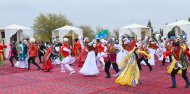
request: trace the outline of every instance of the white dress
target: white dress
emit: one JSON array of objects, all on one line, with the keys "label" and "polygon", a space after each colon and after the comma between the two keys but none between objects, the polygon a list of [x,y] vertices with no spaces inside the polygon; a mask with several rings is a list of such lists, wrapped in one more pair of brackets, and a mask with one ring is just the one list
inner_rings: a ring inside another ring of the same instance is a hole
[{"label": "white dress", "polygon": [[[149,53],[151,57],[148,61],[149,64],[151,65],[155,65],[155,57],[154,59],[155,50],[151,48],[148,48],[148,49],[150,53]],[[143,61],[140,63],[145,65],[147,64]]]},{"label": "white dress", "polygon": [[80,70],[79,73],[83,74],[84,75],[95,75],[99,74],[99,71],[97,67],[96,62],[95,52],[94,51],[90,51],[90,53],[89,51],[83,66]]},{"label": "white dress", "polygon": [[28,59],[29,58],[25,58],[25,60],[20,61],[16,61],[15,66],[15,67],[22,68],[28,68],[28,61],[27,63]]},{"label": "white dress", "polygon": [[123,58],[128,54],[128,51],[124,50],[124,51],[121,50],[118,54],[117,52],[116,60],[117,64],[121,63]]},{"label": "white dress", "polygon": [[151,58],[148,60],[150,64],[151,65],[155,65],[155,60],[154,53],[155,55],[155,50],[151,48],[149,48]]}]

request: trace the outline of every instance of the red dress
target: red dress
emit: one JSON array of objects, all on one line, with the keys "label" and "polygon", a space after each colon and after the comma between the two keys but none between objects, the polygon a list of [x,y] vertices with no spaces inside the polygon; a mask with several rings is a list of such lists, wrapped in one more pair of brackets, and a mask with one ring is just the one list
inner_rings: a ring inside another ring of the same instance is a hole
[{"label": "red dress", "polygon": [[79,55],[81,51],[82,50],[81,45],[79,42],[75,42],[73,48],[72,53],[73,51],[73,56],[79,56]]},{"label": "red dress", "polygon": [[87,48],[86,45],[80,54],[78,58],[78,67],[82,67],[86,59],[88,52],[87,53]]},{"label": "red dress", "polygon": [[53,69],[51,58],[53,51],[51,47],[50,47],[45,54],[43,58],[43,63],[42,70],[47,71],[51,71],[49,70]]}]

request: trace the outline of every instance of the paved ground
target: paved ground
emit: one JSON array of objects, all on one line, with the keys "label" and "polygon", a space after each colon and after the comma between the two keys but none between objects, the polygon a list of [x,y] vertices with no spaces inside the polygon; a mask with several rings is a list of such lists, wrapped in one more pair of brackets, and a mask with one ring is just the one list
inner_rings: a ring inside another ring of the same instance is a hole
[{"label": "paved ground", "polygon": [[[141,84],[140,84],[135,87],[125,86],[121,86],[114,83],[114,82],[116,78],[114,76],[110,79],[106,79],[104,71],[100,71],[102,72],[97,76],[86,77],[78,73],[79,68],[74,65],[73,66],[73,67],[77,72],[74,74],[69,75],[67,71],[67,73],[60,73],[60,66],[56,65],[54,69],[50,72],[45,72],[38,70],[37,71],[35,66],[31,65],[32,66],[31,70],[21,69],[13,67],[10,67],[10,65],[8,61],[6,61],[4,66],[0,66],[0,94],[190,94],[190,87],[189,89],[183,88],[185,87],[185,83],[182,77],[178,76],[176,77],[178,81],[177,82],[177,87],[176,89],[172,89],[168,88],[171,84],[170,75],[166,73],[166,66],[158,66],[160,65],[160,61],[155,62],[157,65],[153,67],[153,71],[151,73],[148,69],[148,67],[144,66],[143,65],[143,69],[141,72],[140,76],[141,80],[145,83]],[[190,74],[188,71],[188,75],[190,78]],[[113,70],[111,74],[114,74]]]}]

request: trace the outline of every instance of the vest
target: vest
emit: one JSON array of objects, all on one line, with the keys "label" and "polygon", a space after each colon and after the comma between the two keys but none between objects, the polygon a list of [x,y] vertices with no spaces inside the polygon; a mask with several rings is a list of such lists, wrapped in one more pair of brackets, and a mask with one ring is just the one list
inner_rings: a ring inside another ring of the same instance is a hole
[{"label": "vest", "polygon": [[66,57],[70,55],[69,52],[63,51],[63,47],[64,48],[70,49],[70,47],[68,43],[64,43],[62,47],[61,45],[61,50],[60,50],[64,58],[65,57]]},{"label": "vest", "polygon": [[114,48],[114,44],[111,44],[109,47],[108,52],[111,53],[115,53],[116,49]]},{"label": "vest", "polygon": [[104,48],[101,43],[99,43],[95,46],[97,46],[97,51],[100,52],[104,52]]}]

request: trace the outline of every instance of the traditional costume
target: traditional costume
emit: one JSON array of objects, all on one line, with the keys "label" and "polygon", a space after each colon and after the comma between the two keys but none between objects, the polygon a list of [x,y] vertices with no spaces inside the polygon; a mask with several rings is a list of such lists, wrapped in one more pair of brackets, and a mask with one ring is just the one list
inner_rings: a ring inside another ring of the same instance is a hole
[{"label": "traditional costume", "polygon": [[78,39],[75,39],[75,41],[72,52],[73,56],[77,58],[79,55],[82,49],[81,46],[80,41],[79,43]]},{"label": "traditional costume", "polygon": [[28,68],[27,57],[27,48],[26,44],[22,43],[24,44],[20,44],[19,46],[20,52],[19,50],[20,54],[17,61],[15,65],[15,67],[22,68]]},{"label": "traditional costume", "polygon": [[189,88],[190,85],[189,80],[187,76],[187,69],[189,66],[189,62],[187,58],[187,57],[190,58],[190,55],[189,48],[185,47],[187,46],[181,45],[181,47],[179,42],[174,42],[173,45],[175,48],[166,54],[165,54],[164,58],[165,57],[171,54],[171,56],[172,54],[175,60],[176,60],[175,65],[171,73],[172,85],[170,88],[176,88],[176,80],[175,76],[178,71],[181,70],[182,72],[182,76],[184,79],[186,83],[186,88]]},{"label": "traditional costume", "polygon": [[110,74],[109,70],[111,65],[112,65],[114,70],[115,70],[116,74],[115,76],[120,75],[118,74],[119,72],[120,71],[116,62],[116,49],[121,49],[121,46],[119,45],[114,44],[114,40],[113,39],[109,39],[108,48],[107,55],[108,53],[108,60],[106,60],[105,67],[105,71],[107,76],[106,77],[106,78],[110,78],[111,77]]},{"label": "traditional costume", "polygon": [[128,46],[128,44],[131,42],[126,38],[122,40],[124,41],[122,44],[122,48],[118,54],[117,52],[117,59],[116,57],[117,61],[116,59],[117,64],[121,63],[121,62],[125,55],[126,56],[127,55],[129,51]]},{"label": "traditional costume", "polygon": [[0,66],[3,66],[5,59],[4,51],[6,47],[7,49],[7,46],[1,43],[0,44]]},{"label": "traditional costume", "polygon": [[15,45],[13,41],[10,45],[9,58],[9,59],[13,68],[14,64],[13,63],[13,59],[14,57],[17,62],[18,58],[18,53]]},{"label": "traditional costume", "polygon": [[[148,61],[148,57],[144,54],[138,54],[137,59],[137,63],[140,71],[141,69],[142,71],[141,64],[140,65],[141,61],[144,61],[149,68],[150,71],[152,71],[152,68],[149,62]],[[141,46],[139,50],[142,51],[143,51],[149,54],[150,53],[147,47],[143,44],[141,44]]]},{"label": "traditional costume", "polygon": [[82,67],[86,59],[88,52],[87,50],[88,40],[89,39],[85,38],[84,41],[86,45],[85,45],[80,54],[78,58],[78,67]]},{"label": "traditional costume", "polygon": [[171,64],[172,60],[172,56],[171,53],[170,53],[172,48],[172,44],[170,42],[165,44],[167,45],[165,46],[166,50],[163,54],[162,66],[164,66],[166,61],[166,59],[167,57],[165,56],[169,56],[170,62]]},{"label": "traditional costume", "polygon": [[103,65],[103,69],[105,64],[104,57],[107,57],[107,54],[105,52],[107,51],[107,47],[103,44],[103,40],[101,44],[98,38],[97,40],[98,44],[97,42],[95,49],[97,49],[97,62],[99,67],[100,65],[100,61]]},{"label": "traditional costume", "polygon": [[47,72],[51,70],[52,68],[53,70],[53,67],[51,63],[52,63],[52,59],[51,59],[53,55],[54,52],[53,51],[52,47],[49,47],[43,58],[43,63],[42,70]]},{"label": "traditional costume", "polygon": [[80,70],[79,73],[83,74],[84,75],[96,75],[100,72],[99,71],[96,64],[96,59],[93,45],[95,41],[94,39],[93,41],[88,44],[87,46],[88,50],[87,48],[88,54],[85,61],[83,66]]},{"label": "traditional costume", "polygon": [[139,54],[143,54],[147,56],[149,59],[150,57],[147,53],[143,51],[140,51],[137,49],[130,51],[128,55],[123,58],[122,63],[121,62],[119,66],[122,67],[124,67],[126,64],[126,66],[119,76],[116,80],[115,83],[122,85],[126,85],[135,86],[139,83],[139,79],[140,75],[139,70],[137,63],[137,55]]},{"label": "traditional costume", "polygon": [[38,48],[36,44],[34,44],[35,40],[34,38],[30,38],[30,43],[28,52],[29,56],[28,61],[28,70],[30,70],[30,65],[31,61],[37,68],[38,66],[38,70],[42,69],[41,68],[35,61],[35,58],[38,54]]},{"label": "traditional costume", "polygon": [[60,48],[59,44],[55,44],[55,47],[53,49],[53,53],[54,53],[52,57],[52,62],[53,60],[52,64],[56,64],[54,65],[59,64],[60,64],[59,54],[60,50]]},{"label": "traditional costume", "polygon": [[63,57],[62,61],[61,62],[61,72],[65,72],[65,68],[70,71],[70,75],[71,74],[75,73],[74,69],[72,67],[71,68],[69,64],[73,64],[71,63],[75,62],[75,58],[71,57],[70,53],[71,53],[70,47],[68,41],[67,37],[66,39],[65,37],[63,41],[64,41],[64,42],[62,46],[61,45],[60,53]]},{"label": "traditional costume", "polygon": [[46,47],[45,46],[43,42],[40,42],[39,45],[39,53],[38,51],[39,54],[38,55],[40,63],[42,63],[42,57],[44,56]]}]

